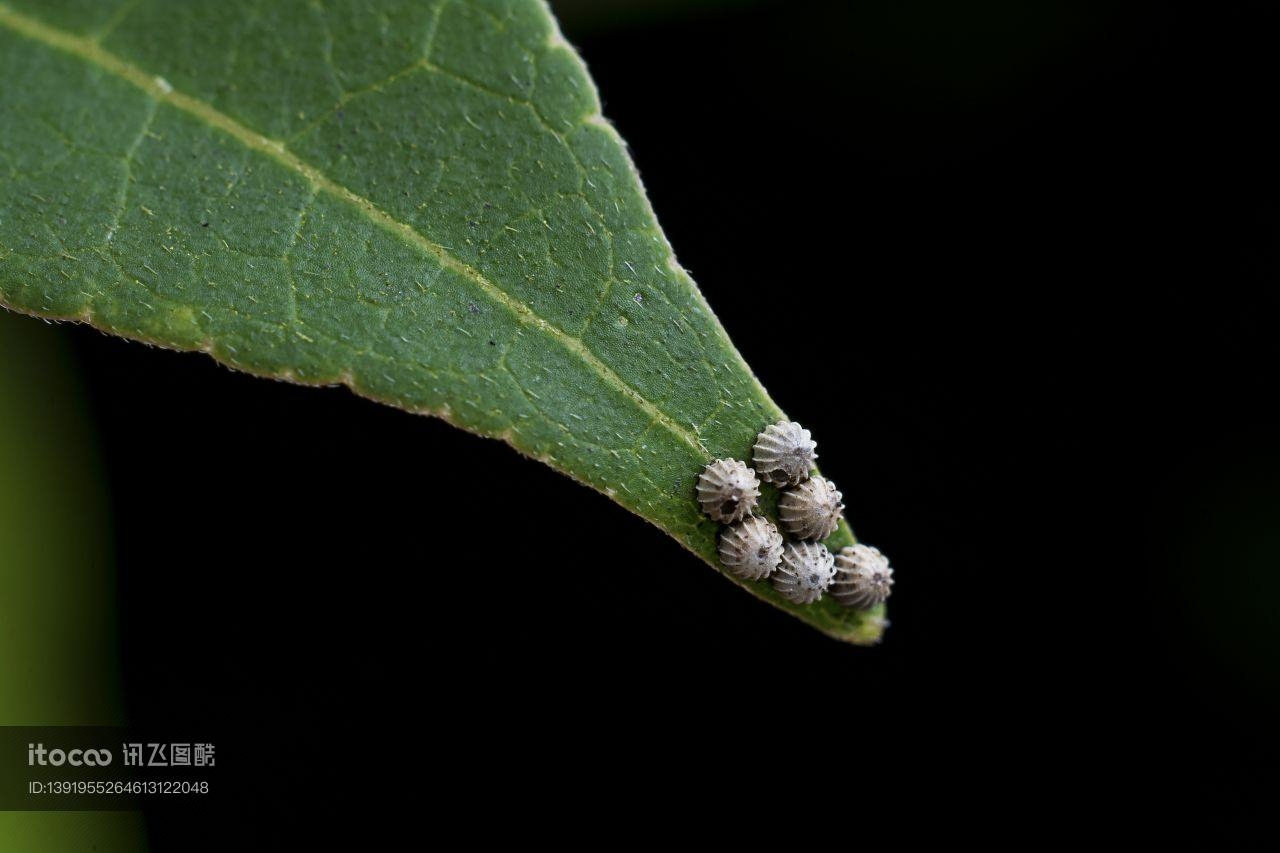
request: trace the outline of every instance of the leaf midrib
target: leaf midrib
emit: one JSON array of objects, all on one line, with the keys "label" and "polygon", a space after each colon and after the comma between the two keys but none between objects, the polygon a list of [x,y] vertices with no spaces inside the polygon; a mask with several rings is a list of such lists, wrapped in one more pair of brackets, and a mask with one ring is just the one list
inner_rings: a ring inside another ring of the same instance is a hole
[{"label": "leaf midrib", "polygon": [[66,53],[136,87],[157,103],[164,103],[190,115],[223,132],[255,152],[263,154],[305,179],[314,189],[323,191],[355,207],[370,221],[435,259],[444,267],[458,273],[491,298],[503,305],[521,322],[538,328],[582,360],[602,380],[632,400],[643,412],[707,459],[711,456],[696,434],[680,425],[631,386],[589,349],[584,342],[537,314],[529,304],[512,296],[477,270],[413,228],[388,214],[367,198],[347,188],[289,150],[286,144],[268,137],[239,122],[205,102],[174,89],[167,81],[148,73],[102,47],[97,41],[62,30],[0,4],[0,24],[23,36]]}]

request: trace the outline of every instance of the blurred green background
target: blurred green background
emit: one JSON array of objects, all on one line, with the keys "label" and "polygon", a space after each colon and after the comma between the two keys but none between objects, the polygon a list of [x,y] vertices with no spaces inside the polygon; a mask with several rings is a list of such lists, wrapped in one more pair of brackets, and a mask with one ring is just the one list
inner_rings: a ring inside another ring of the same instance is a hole
[{"label": "blurred green background", "polygon": [[[98,461],[93,427],[75,365],[58,328],[0,310],[0,725],[106,725],[121,724],[114,575],[112,569],[106,487]],[[15,853],[61,853],[92,850],[107,853],[145,850],[144,827],[139,813],[0,811],[0,850]],[[4,767],[0,773],[21,774],[21,768]]]}]

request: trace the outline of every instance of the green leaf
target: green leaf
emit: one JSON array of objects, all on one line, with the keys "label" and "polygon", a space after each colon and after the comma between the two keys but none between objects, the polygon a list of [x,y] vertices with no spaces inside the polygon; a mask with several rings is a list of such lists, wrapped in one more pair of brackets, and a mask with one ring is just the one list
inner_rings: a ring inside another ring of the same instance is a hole
[{"label": "green leaf", "polygon": [[[714,567],[717,527],[697,511],[693,488],[701,467],[715,457],[747,458],[756,433],[783,414],[763,390],[672,253],[658,225],[622,141],[601,115],[595,87],[543,3],[532,0],[391,0],[244,0],[181,4],[154,0],[7,0],[0,10],[0,304],[38,316],[83,321],[115,334],[180,350],[200,350],[239,370],[309,384],[344,384],[361,395],[501,440],[602,492],[660,527]],[[741,585],[833,636],[859,643],[878,639],[883,612],[857,613],[827,600],[807,607],[786,603],[765,582]],[[838,548],[853,539],[844,525],[827,544]]]}]

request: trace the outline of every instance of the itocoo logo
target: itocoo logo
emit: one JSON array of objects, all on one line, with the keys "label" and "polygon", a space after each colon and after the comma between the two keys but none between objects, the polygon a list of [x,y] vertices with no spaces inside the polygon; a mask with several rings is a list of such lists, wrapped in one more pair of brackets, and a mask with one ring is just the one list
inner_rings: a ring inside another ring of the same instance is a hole
[{"label": "itocoo logo", "polygon": [[28,744],[28,766],[63,766],[64,764],[72,766],[106,766],[112,762],[112,753],[106,749],[73,749],[66,751],[59,749],[47,750],[42,743]]}]

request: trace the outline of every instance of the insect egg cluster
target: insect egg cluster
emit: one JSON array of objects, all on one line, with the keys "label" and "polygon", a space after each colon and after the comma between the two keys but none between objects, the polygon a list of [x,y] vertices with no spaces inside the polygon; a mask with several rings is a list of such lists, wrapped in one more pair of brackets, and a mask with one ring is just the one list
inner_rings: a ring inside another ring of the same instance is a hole
[{"label": "insect egg cluster", "polygon": [[[862,545],[849,546],[836,555],[820,543],[836,530],[844,508],[842,493],[826,478],[813,474],[816,446],[809,431],[794,422],[784,421],[767,426],[758,436],[752,451],[752,466],[735,459],[718,459],[706,466],[697,482],[697,499],[705,515],[728,526],[720,534],[718,553],[723,566],[741,580],[758,581],[771,578],[776,592],[797,605],[819,601],[829,588],[836,601],[849,608],[866,609],[880,604],[888,597],[893,580],[888,561],[877,549]],[[778,520],[788,539],[771,520],[758,514],[761,481],[779,487]]]}]

